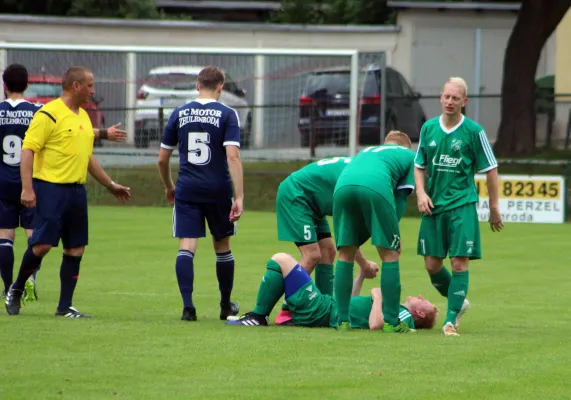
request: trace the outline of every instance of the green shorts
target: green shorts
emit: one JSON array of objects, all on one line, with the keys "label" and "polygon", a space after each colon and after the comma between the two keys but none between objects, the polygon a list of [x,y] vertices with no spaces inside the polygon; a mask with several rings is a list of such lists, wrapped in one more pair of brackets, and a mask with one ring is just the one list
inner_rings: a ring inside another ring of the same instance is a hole
[{"label": "green shorts", "polygon": [[321,294],[313,281],[310,281],[289,297],[286,300],[293,319],[294,325],[306,327],[337,327],[337,308],[335,299],[328,295]]},{"label": "green shorts", "polygon": [[400,239],[400,233],[398,220],[394,206],[381,194],[365,186],[348,185],[338,188],[334,194],[333,209],[333,219],[335,238],[337,247],[348,246],[361,246],[370,238],[373,245],[395,250],[399,249]]},{"label": "green shorts", "polygon": [[420,228],[417,255],[428,256],[432,256],[444,259],[448,254],[450,258],[455,257],[468,257],[473,260],[482,258],[480,239],[480,228],[475,203],[460,206],[451,210],[430,216],[423,215]]},{"label": "green shorts", "polygon": [[313,243],[324,238],[331,237],[331,231],[326,217],[317,216],[308,203],[306,195],[300,187],[294,182],[290,178],[286,178],[280,185],[277,192],[276,203],[276,214],[277,220],[278,240],[299,243]]}]

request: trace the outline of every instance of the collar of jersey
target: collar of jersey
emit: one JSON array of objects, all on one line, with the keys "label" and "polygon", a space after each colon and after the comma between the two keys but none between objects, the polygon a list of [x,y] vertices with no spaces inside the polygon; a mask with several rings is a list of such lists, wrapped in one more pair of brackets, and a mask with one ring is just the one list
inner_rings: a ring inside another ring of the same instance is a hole
[{"label": "collar of jersey", "polygon": [[193,101],[201,103],[203,105],[213,102],[217,102],[217,100],[213,99],[199,98],[197,98]]},{"label": "collar of jersey", "polygon": [[28,102],[27,100],[23,99],[19,99],[15,100],[11,99],[6,99],[5,101],[9,103],[12,107],[15,107],[20,104],[24,102]]},{"label": "collar of jersey", "polygon": [[442,118],[442,114],[439,119],[439,123],[441,128],[444,132],[448,134],[452,133],[460,127],[463,123],[465,119],[465,116],[463,115],[462,114],[460,122],[457,125],[450,129],[446,129],[443,123]]}]

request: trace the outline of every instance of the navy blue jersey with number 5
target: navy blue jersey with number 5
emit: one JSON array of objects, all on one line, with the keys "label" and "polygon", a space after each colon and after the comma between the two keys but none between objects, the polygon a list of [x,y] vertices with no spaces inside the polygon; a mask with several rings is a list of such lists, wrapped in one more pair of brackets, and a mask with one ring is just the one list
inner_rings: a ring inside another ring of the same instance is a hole
[{"label": "navy blue jersey with number 5", "polygon": [[214,100],[204,99],[197,99],[173,111],[167,123],[161,143],[161,147],[172,150],[178,147],[180,163],[178,177],[175,190],[175,199],[184,201],[202,203],[223,202],[232,197],[232,185],[228,167],[225,146],[229,145],[240,146],[240,128],[238,116],[235,110]]},{"label": "navy blue jersey with number 5", "polygon": [[7,100],[0,102],[0,140],[1,148],[0,171],[0,198],[6,199],[19,200],[21,193],[20,162],[22,146],[22,142],[29,125],[34,115],[41,105],[34,104],[24,100]]}]

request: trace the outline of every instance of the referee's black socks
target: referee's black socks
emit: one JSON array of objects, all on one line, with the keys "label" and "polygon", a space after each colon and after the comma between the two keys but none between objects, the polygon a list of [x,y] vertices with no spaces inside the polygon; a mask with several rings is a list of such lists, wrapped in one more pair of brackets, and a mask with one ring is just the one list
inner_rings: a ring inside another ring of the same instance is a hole
[{"label": "referee's black socks", "polygon": [[72,301],[79,274],[81,260],[82,256],[73,256],[64,254],[60,270],[60,279],[61,285],[60,298],[58,308],[58,310],[63,311],[67,310],[68,308],[72,306]]}]

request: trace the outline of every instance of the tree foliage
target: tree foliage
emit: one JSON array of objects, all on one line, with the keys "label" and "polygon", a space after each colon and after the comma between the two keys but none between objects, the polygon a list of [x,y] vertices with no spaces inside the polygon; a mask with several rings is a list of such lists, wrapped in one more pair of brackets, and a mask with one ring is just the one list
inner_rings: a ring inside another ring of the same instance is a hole
[{"label": "tree foliage", "polygon": [[378,24],[376,25],[387,23],[393,14],[388,8],[385,1],[371,0],[283,0],[281,10],[272,16],[272,22],[299,24]]},{"label": "tree foliage", "polygon": [[150,0],[44,0],[40,1],[36,0],[3,0],[3,6],[2,12],[6,13],[36,15],[61,16],[92,17],[139,19],[143,18],[148,19],[161,17],[155,7],[154,1]]}]

